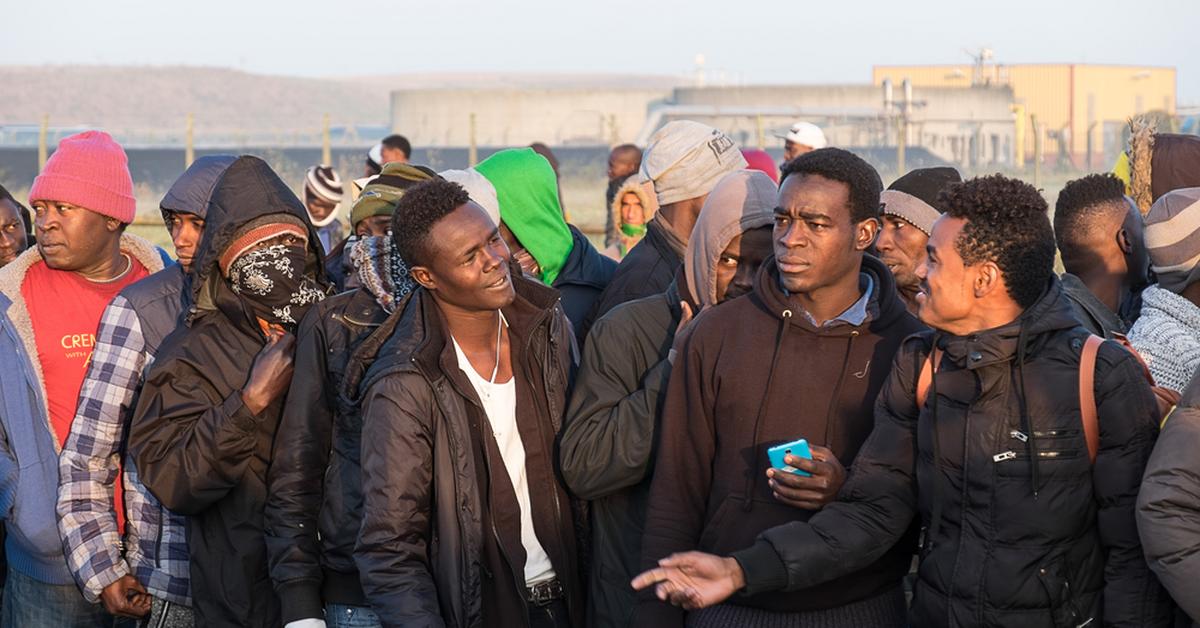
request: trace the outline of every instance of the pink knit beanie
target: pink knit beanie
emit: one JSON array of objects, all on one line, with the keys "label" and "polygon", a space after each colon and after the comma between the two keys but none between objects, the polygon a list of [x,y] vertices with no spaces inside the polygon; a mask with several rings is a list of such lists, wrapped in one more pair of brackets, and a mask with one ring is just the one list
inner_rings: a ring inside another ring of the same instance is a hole
[{"label": "pink knit beanie", "polygon": [[126,223],[134,222],[136,207],[126,154],[122,148],[109,134],[99,131],[87,131],[63,139],[46,163],[44,170],[35,179],[29,197],[29,201],[57,201],[72,204]]}]

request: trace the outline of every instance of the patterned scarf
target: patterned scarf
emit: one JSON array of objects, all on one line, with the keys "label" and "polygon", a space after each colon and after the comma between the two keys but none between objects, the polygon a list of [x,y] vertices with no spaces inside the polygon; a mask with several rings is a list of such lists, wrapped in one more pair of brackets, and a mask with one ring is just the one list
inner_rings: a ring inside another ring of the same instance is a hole
[{"label": "patterned scarf", "polygon": [[361,285],[370,292],[385,311],[391,314],[402,299],[417,287],[409,272],[407,265],[398,253],[390,236],[373,236],[355,240],[348,244],[349,254],[352,265],[357,268]]},{"label": "patterned scarf", "polygon": [[229,278],[232,290],[246,301],[256,315],[270,322],[293,325],[297,325],[311,305],[324,299],[325,295],[314,279],[303,273],[308,255],[304,247],[279,244],[250,251],[241,255],[230,265]]}]

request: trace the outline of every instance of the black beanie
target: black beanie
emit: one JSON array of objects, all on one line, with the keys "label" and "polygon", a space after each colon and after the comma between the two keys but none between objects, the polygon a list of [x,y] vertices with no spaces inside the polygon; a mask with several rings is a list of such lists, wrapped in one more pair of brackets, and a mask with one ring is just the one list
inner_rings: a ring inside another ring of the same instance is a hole
[{"label": "black beanie", "polygon": [[882,194],[883,213],[897,216],[907,221],[929,235],[934,221],[943,213],[939,206],[938,198],[940,193],[952,184],[961,183],[962,179],[958,171],[950,167],[934,167],[913,170],[896,180]]}]

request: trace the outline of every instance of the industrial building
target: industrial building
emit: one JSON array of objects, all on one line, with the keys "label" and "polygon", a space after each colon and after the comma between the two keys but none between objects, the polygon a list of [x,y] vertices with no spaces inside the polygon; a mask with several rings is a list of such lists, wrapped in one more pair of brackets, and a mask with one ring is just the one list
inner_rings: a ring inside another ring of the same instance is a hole
[{"label": "industrial building", "polygon": [[1025,155],[1031,158],[1035,149],[1034,119],[1040,127],[1046,158],[1069,157],[1077,168],[1109,162],[1123,147],[1122,131],[1131,116],[1157,109],[1174,116],[1176,103],[1176,70],[1166,67],[1083,64],[992,64],[987,50],[975,62],[949,65],[875,66],[872,73],[872,83],[881,86],[887,81],[895,85],[907,80],[916,87],[939,87],[1006,86],[1011,88],[1015,104],[1024,115],[1019,124],[1028,124],[1024,142]]},{"label": "industrial building", "polygon": [[630,141],[644,146],[655,129],[674,119],[694,119],[721,128],[746,147],[782,145],[774,136],[798,120],[809,120],[823,127],[832,145],[852,147],[893,147],[903,140],[907,146],[923,147],[943,161],[969,167],[1011,164],[1016,142],[1011,89],[1003,86],[962,89],[895,86],[894,90],[859,84],[827,85],[719,87],[681,87],[670,90],[635,89],[411,89],[392,92],[392,128],[420,146],[443,147],[525,145],[539,140],[555,146],[605,146]]},{"label": "industrial building", "polygon": [[435,88],[397,90],[391,93],[391,125],[395,132],[403,133],[414,145],[436,147],[493,146],[514,146],[540,142],[555,146],[583,145],[600,146],[632,141],[642,129],[651,104],[669,98],[670,90],[566,87],[562,88],[485,88],[469,89]]}]

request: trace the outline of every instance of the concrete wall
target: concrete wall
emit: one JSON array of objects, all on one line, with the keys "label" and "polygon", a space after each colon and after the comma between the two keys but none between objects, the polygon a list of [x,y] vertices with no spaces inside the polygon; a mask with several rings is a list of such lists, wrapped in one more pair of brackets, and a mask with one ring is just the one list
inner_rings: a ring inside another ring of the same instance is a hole
[{"label": "concrete wall", "polygon": [[391,125],[394,132],[405,134],[415,146],[460,147],[470,145],[470,115],[475,114],[475,143],[479,146],[515,146],[540,141],[552,146],[575,145],[609,145],[632,141],[641,129],[651,103],[669,97],[669,91],[648,89],[422,89],[393,91],[391,97]]},{"label": "concrete wall", "polygon": [[[794,121],[805,120],[821,126],[831,145],[863,147],[894,146],[901,135],[897,122],[903,94],[899,84],[893,90],[894,105],[890,110],[885,106],[883,89],[877,85],[851,85],[759,86],[723,88],[676,88],[671,104],[679,105],[687,118],[700,120],[722,129],[746,147],[757,147],[761,136],[766,147],[783,143],[775,135],[784,132]],[[1016,139],[1012,110],[1013,94],[1009,87],[951,88],[913,88],[913,105],[909,113],[908,146],[922,146],[946,161],[961,166],[1006,165],[1012,163]],[[705,106],[713,112],[707,115],[698,113]],[[661,123],[676,117],[668,114]]]}]

